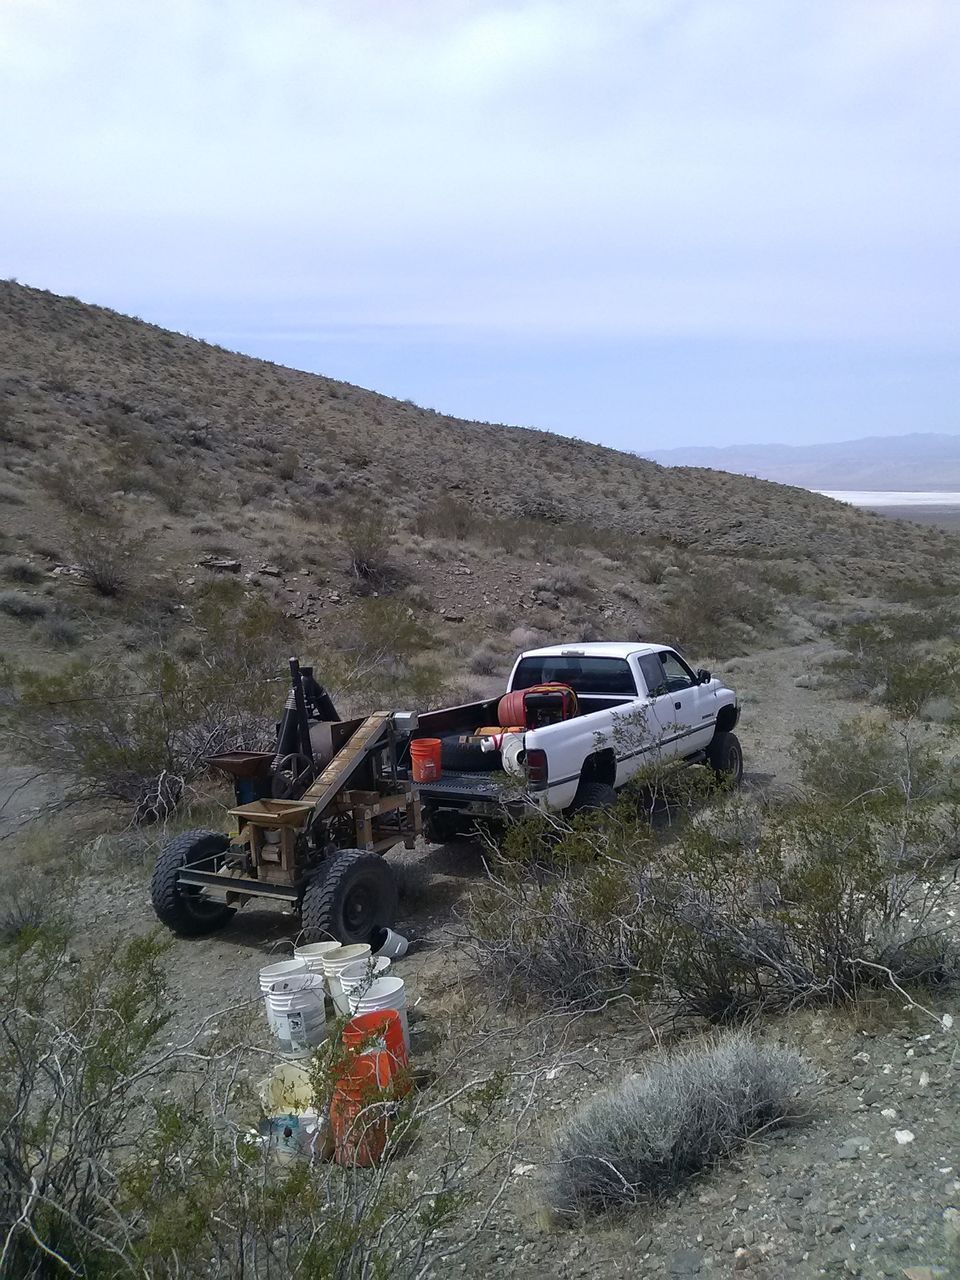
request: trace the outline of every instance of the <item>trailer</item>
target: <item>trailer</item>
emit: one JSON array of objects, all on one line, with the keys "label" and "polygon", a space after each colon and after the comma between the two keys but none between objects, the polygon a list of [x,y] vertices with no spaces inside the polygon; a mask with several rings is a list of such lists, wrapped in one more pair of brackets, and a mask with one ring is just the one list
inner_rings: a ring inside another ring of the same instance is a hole
[{"label": "trailer", "polygon": [[236,803],[227,813],[232,822],[230,831],[193,830],[177,837],[160,852],[151,881],[151,903],[160,921],[180,936],[199,936],[222,928],[242,905],[259,899],[280,902],[300,912],[305,936],[310,940],[367,941],[376,930],[394,923],[397,906],[396,881],[383,855],[399,844],[411,849],[422,830],[418,789],[397,762],[417,723],[416,713],[382,711],[360,719],[340,720],[326,691],[314,679],[311,669],[290,658],[291,688],[273,752],[234,752],[208,757],[209,766],[233,778]]}]

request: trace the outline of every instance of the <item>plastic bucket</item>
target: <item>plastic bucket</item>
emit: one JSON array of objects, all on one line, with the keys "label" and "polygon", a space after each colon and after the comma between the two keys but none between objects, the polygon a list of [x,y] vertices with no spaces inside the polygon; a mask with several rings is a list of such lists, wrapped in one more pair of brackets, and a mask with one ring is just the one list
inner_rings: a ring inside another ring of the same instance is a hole
[{"label": "plastic bucket", "polygon": [[405,983],[402,979],[394,977],[376,979],[367,991],[356,1000],[354,1014],[361,1014],[394,1010],[398,1015],[403,1033],[404,1044],[409,1057],[410,1045],[409,1028],[406,1009]]},{"label": "plastic bucket", "polygon": [[371,937],[371,946],[375,957],[385,956],[394,959],[402,958],[407,952],[409,948],[409,941],[403,936],[389,928],[381,927],[374,931]]},{"label": "plastic bucket", "polygon": [[356,961],[344,967],[339,976],[342,991],[352,1008],[352,998],[369,988],[376,979],[386,976],[392,961],[387,957],[371,957],[364,960]]},{"label": "plastic bucket", "polygon": [[321,961],[332,1001],[337,1012],[348,1017],[351,1011],[340,986],[339,974],[342,969],[352,963],[371,958],[371,949],[368,943],[339,946],[336,950],[330,950],[323,955]]},{"label": "plastic bucket", "polygon": [[369,1167],[378,1163],[383,1154],[394,1108],[392,1102],[384,1096],[392,1078],[392,1061],[387,1053],[362,1054],[352,1060],[336,1081],[331,1098],[330,1115],[334,1141],[334,1159],[341,1165]]},{"label": "plastic bucket", "polygon": [[286,1051],[294,1053],[308,1053],[310,1048],[322,1042],[326,1034],[323,977],[308,973],[273,982],[268,995],[269,1006],[273,1016],[274,1033]]},{"label": "plastic bucket", "polygon": [[294,957],[305,962],[309,972],[324,976],[323,963],[324,956],[339,948],[341,944],[335,941],[323,941],[295,947],[294,952]]},{"label": "plastic bucket", "polygon": [[401,1022],[396,1010],[357,1014],[344,1026],[341,1039],[344,1046],[358,1053],[377,1052],[386,1052],[393,1061],[395,1074],[408,1067],[409,1059]]},{"label": "plastic bucket", "polygon": [[269,992],[272,984],[276,981],[307,972],[307,965],[305,961],[297,959],[293,959],[271,964],[259,970],[259,985],[264,998],[267,1020],[272,1032],[276,1030],[269,1002]]},{"label": "plastic bucket", "polygon": [[411,741],[410,747],[411,763],[411,776],[414,781],[423,783],[438,780],[442,774],[441,740],[432,738],[423,738]]}]

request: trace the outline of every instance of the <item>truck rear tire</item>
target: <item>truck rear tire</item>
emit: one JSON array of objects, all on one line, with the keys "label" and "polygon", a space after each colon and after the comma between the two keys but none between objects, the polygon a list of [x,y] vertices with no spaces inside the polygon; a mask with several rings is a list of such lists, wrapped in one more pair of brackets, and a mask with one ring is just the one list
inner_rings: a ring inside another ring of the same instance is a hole
[{"label": "truck rear tire", "polygon": [[611,810],[617,804],[617,793],[612,785],[594,781],[581,783],[570,807],[570,814]]},{"label": "truck rear tire", "polygon": [[718,782],[731,787],[739,786],[743,775],[743,759],[742,748],[738,738],[732,731],[718,731],[706,751],[707,762],[712,769]]},{"label": "truck rear tire", "polygon": [[379,928],[392,927],[395,921],[398,901],[397,887],[391,868],[380,855],[361,850],[353,849],[340,852],[307,886],[301,904],[301,917],[305,940],[309,942],[335,940],[345,944],[368,942],[372,933]]},{"label": "truck rear tire", "polygon": [[201,936],[223,927],[235,914],[235,908],[204,896],[202,888],[179,885],[179,872],[184,865],[224,852],[230,845],[229,837],[221,833],[204,830],[193,830],[180,835],[166,845],[157,858],[151,881],[151,901],[157,918],[175,933],[183,937]]}]

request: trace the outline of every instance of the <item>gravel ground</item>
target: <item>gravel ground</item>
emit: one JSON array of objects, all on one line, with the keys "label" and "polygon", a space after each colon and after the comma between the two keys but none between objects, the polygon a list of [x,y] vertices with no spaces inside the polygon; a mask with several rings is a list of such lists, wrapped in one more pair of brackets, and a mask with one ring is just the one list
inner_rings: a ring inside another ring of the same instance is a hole
[{"label": "gravel ground", "polygon": [[[417,944],[395,971],[408,982],[415,1062],[427,1067],[437,1062],[470,1015],[484,1026],[443,1082],[451,1088],[470,1074],[517,1063],[508,1112],[519,1117],[504,1193],[473,1246],[438,1274],[488,1275],[495,1269],[528,1276],[751,1276],[758,1280],[826,1275],[899,1276],[920,1280],[960,1275],[960,1046],[956,1032],[892,999],[853,1011],[797,1014],[764,1028],[763,1033],[800,1049],[821,1073],[813,1122],[751,1142],[738,1156],[665,1199],[620,1217],[559,1226],[545,1219],[539,1185],[549,1165],[551,1132],[581,1100],[641,1066],[655,1041],[642,1015],[566,1020],[506,1012],[450,940],[449,926],[458,901],[481,874],[479,849],[468,845],[421,848],[402,857],[427,878],[427,892],[400,924]],[[790,781],[789,740],[800,729],[828,728],[858,709],[817,687],[798,687],[828,649],[826,641],[812,640],[725,663],[721,673],[744,692],[743,736],[749,787],[781,786]],[[215,937],[172,941],[167,968],[176,1003],[171,1036],[188,1031],[201,1017],[240,998],[255,996],[257,969],[289,952],[297,920],[277,910],[246,911]],[[146,865],[105,865],[103,852],[88,850],[74,899],[82,951],[90,940],[151,930]],[[425,1176],[437,1154],[428,1139],[402,1158],[411,1179]],[[960,1003],[956,992],[935,1001],[936,1013],[951,1013],[960,1027]],[[496,1188],[492,1179],[479,1196],[481,1204]],[[8,773],[11,788],[23,777]],[[31,789],[30,805],[43,799]]]}]

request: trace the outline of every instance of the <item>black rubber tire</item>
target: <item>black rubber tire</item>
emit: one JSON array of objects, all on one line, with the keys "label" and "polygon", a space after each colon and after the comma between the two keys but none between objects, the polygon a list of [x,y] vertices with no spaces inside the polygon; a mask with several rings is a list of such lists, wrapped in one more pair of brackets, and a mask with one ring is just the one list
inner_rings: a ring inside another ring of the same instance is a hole
[{"label": "black rubber tire", "polygon": [[206,830],[194,830],[182,834],[168,843],[158,856],[151,879],[151,901],[157,918],[176,934],[186,937],[202,936],[220,929],[234,916],[236,909],[225,904],[204,898],[201,890],[188,886],[181,890],[178,881],[179,871],[185,864],[226,851],[231,841],[223,833]]},{"label": "black rubber tire", "polygon": [[707,762],[719,782],[727,786],[734,787],[739,786],[743,775],[743,755],[740,741],[734,733],[729,731],[717,731],[706,752]]},{"label": "black rubber tire", "polygon": [[485,752],[482,748],[483,738],[472,735],[449,735],[441,738],[441,761],[443,769],[455,772],[497,772],[502,770],[502,755],[500,751]]},{"label": "black rubber tire", "polygon": [[593,781],[580,783],[576,796],[570,807],[570,814],[605,811],[612,809],[617,804],[617,793],[612,785]]},{"label": "black rubber tire", "polygon": [[301,905],[301,917],[304,937],[307,942],[333,940],[346,944],[367,942],[375,929],[394,926],[398,904],[398,890],[392,870],[381,855],[361,850],[343,850],[306,886]]}]

